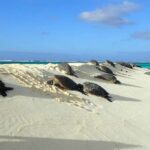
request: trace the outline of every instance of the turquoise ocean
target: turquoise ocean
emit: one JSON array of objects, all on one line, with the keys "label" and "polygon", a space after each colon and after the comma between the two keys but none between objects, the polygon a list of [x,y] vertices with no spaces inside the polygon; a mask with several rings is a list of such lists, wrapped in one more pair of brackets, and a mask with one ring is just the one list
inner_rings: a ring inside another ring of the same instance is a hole
[{"label": "turquoise ocean", "polygon": [[[36,64],[34,65],[40,64],[38,65],[43,64],[47,64],[49,63],[58,64],[62,62],[52,62],[38,61],[24,61],[26,62],[20,61],[0,61],[0,64]],[[150,63],[133,63],[141,67],[142,68],[150,68]]]},{"label": "turquoise ocean", "polygon": [[141,67],[142,68],[146,68],[150,69],[150,63],[134,63],[137,65]]}]

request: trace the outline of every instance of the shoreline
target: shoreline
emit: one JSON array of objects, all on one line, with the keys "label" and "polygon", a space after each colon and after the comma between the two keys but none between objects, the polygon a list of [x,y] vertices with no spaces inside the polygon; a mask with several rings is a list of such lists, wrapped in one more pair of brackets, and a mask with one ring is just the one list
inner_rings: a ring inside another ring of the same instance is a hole
[{"label": "shoreline", "polygon": [[[72,64],[76,63],[80,63],[85,64],[83,63],[88,63],[88,61],[82,62],[83,61],[79,62],[81,61],[77,62],[73,61],[69,62],[63,61],[65,62],[61,61],[60,62],[58,61],[51,61],[53,62],[45,61],[0,61],[0,65],[18,64],[27,65],[46,65],[51,63],[52,64],[57,64],[64,63],[64,62]],[[131,63],[136,65],[142,68],[146,68],[150,69],[150,63],[144,62],[131,62]],[[103,62],[98,62],[101,63]]]}]

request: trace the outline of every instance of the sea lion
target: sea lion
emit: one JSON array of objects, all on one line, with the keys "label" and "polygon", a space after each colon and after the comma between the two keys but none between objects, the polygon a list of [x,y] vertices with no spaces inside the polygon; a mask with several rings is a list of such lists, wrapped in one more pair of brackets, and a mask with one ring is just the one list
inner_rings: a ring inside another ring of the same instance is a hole
[{"label": "sea lion", "polygon": [[114,74],[111,69],[110,69],[107,67],[103,65],[99,66],[101,67],[97,67],[97,69],[106,73],[114,75]]},{"label": "sea lion", "polygon": [[6,97],[7,96],[7,92],[11,90],[13,90],[13,88],[11,87],[6,87],[3,81],[0,80],[0,95],[3,95],[1,96]]},{"label": "sea lion", "polygon": [[128,68],[133,69],[133,65],[129,63],[121,62],[119,62],[117,63],[123,66]]},{"label": "sea lion", "polygon": [[103,63],[106,64],[108,64],[112,66],[113,67],[115,67],[115,64],[111,61],[107,60]]},{"label": "sea lion", "polygon": [[139,65],[135,64],[130,64],[134,67],[136,67],[143,68]]},{"label": "sea lion", "polygon": [[94,76],[94,78],[100,79],[111,82],[115,84],[120,84],[121,82],[117,80],[117,79],[114,75],[110,74],[101,74],[103,75]]},{"label": "sea lion", "polygon": [[65,73],[65,74],[74,76],[78,77],[75,75],[75,73],[72,68],[68,63],[60,63],[62,64],[58,64],[58,68],[60,71],[64,71]]},{"label": "sea lion", "polygon": [[83,86],[80,84],[75,83],[74,81],[67,77],[62,75],[54,75],[54,77],[52,77],[48,82],[47,80],[47,84],[52,85],[54,85],[59,88],[63,90],[67,89],[65,90],[70,90],[81,91],[79,92],[84,93],[83,90]]},{"label": "sea lion", "polygon": [[110,97],[108,92],[103,88],[97,84],[89,82],[84,82],[83,85],[83,90],[87,95],[88,93],[93,95],[100,96],[107,99],[108,101],[112,102],[111,97]]},{"label": "sea lion", "polygon": [[150,72],[146,72],[143,74],[150,75]]},{"label": "sea lion", "polygon": [[99,62],[96,60],[91,60],[90,63],[94,65],[99,66]]}]

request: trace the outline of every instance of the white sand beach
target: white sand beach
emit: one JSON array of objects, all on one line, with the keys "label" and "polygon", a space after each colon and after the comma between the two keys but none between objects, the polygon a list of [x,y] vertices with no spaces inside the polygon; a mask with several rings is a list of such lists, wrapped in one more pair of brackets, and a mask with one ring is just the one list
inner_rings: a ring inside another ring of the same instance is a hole
[{"label": "white sand beach", "polygon": [[21,65],[17,64],[9,65],[0,65],[0,78],[8,87],[12,87],[15,89],[8,92],[8,96],[4,98],[5,97],[0,96],[0,150],[79,150],[150,150],[150,75],[143,74],[149,70],[136,67],[133,69],[126,68],[118,64],[115,68],[108,66],[116,75],[117,79],[123,84],[115,84],[103,81],[93,78],[94,75],[101,74],[101,71],[97,70],[93,64],[72,63],[70,64],[78,76],[78,78],[70,75],[66,75],[77,83],[82,83],[85,81],[95,82],[107,90],[110,94],[113,101],[112,103],[103,98],[92,95],[85,95],[77,91],[63,91],[53,86],[50,87],[47,83],[48,79],[55,74],[59,74],[64,75],[64,73],[58,70],[56,65],[52,64],[44,65]]}]

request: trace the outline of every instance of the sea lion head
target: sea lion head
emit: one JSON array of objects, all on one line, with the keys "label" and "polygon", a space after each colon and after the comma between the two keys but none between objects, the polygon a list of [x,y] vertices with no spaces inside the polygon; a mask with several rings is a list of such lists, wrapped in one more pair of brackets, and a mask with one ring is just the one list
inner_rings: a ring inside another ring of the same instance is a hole
[{"label": "sea lion head", "polygon": [[84,94],[85,94],[84,89],[83,91],[84,88],[82,84],[77,84],[77,90]]},{"label": "sea lion head", "polygon": [[52,85],[54,84],[53,80],[49,80],[48,82],[47,80],[47,84]]}]

